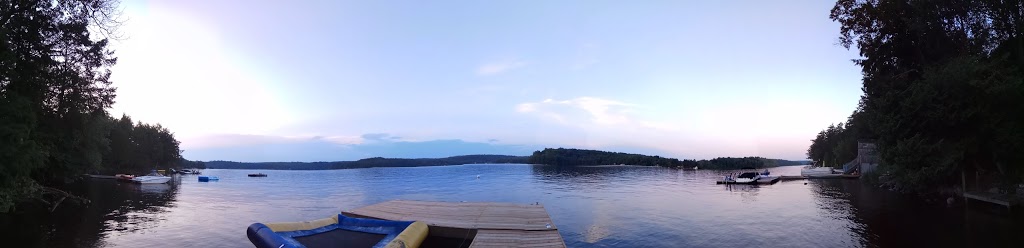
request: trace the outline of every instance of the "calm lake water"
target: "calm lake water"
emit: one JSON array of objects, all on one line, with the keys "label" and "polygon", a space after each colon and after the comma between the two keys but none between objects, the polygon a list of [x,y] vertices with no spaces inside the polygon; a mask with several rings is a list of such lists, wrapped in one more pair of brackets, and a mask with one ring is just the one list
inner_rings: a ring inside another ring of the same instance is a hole
[{"label": "calm lake water", "polygon": [[[253,247],[244,234],[246,227],[253,222],[301,221],[328,217],[341,211],[394,199],[442,201],[495,201],[527,204],[538,202],[545,206],[569,247],[876,247],[910,246],[915,247],[964,247],[1015,246],[1024,230],[1023,225],[987,211],[968,210],[963,204],[928,203],[909,197],[871,188],[855,180],[817,180],[782,182],[768,187],[715,185],[714,181],[730,171],[688,170],[626,166],[610,166],[563,168],[551,166],[502,164],[404,168],[378,168],[320,171],[232,170],[206,170],[203,174],[221,177],[219,182],[200,183],[195,176],[179,176],[169,185],[138,185],[106,180],[91,180],[76,188],[77,193],[91,198],[93,203],[87,207],[63,206],[54,214],[37,216],[0,216],[1,233],[18,242],[16,247]],[[773,175],[799,175],[799,167],[772,168]],[[268,174],[267,178],[250,178],[245,175],[257,172]]]}]

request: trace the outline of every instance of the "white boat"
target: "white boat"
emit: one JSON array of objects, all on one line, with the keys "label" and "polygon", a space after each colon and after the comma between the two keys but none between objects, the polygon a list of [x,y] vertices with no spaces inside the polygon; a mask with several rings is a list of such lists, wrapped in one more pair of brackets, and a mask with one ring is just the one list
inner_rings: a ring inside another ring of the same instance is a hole
[{"label": "white boat", "polygon": [[765,173],[751,172],[742,173],[734,178],[728,177],[722,183],[729,184],[772,184],[779,181],[781,177],[769,175],[771,173],[766,171]]},{"label": "white boat", "polygon": [[132,181],[136,183],[145,184],[161,184],[166,183],[172,178],[170,177],[164,176],[154,171],[149,174],[145,176],[138,176],[133,178]]},{"label": "white boat", "polygon": [[812,164],[801,169],[801,175],[804,176],[821,176],[834,174],[834,169],[830,167],[814,167]]}]

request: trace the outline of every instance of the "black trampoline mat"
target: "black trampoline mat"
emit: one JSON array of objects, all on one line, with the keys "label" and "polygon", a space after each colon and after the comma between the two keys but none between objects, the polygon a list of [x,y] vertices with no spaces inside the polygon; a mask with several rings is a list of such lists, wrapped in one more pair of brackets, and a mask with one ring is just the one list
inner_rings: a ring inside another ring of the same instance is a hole
[{"label": "black trampoline mat", "polygon": [[364,247],[368,248],[372,247],[381,241],[386,235],[382,234],[377,234],[346,230],[342,229],[336,229],[331,231],[312,235],[294,238],[298,242],[309,248],[344,247],[352,247],[359,248]]}]

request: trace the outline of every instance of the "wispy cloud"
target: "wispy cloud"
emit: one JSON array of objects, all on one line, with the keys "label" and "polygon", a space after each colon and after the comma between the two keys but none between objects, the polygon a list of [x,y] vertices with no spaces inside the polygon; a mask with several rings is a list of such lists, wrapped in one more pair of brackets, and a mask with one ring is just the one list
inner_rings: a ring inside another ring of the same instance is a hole
[{"label": "wispy cloud", "polygon": [[484,64],[478,67],[477,74],[482,75],[492,75],[501,73],[528,65],[528,63],[523,61],[514,60],[507,61],[495,62]]},{"label": "wispy cloud", "polygon": [[579,97],[565,100],[547,99],[542,101],[521,103],[515,106],[517,112],[538,116],[542,119],[556,123],[571,130],[581,131],[585,134],[573,142],[584,147],[600,148],[605,147],[631,147],[656,149],[666,151],[679,151],[677,140],[684,132],[678,123],[665,122],[643,118],[638,112],[643,111],[644,107],[637,104],[609,99],[594,97]]},{"label": "wispy cloud", "polygon": [[240,134],[217,134],[194,137],[182,137],[182,149],[195,149],[252,145],[297,143],[318,141],[337,144],[359,144],[364,142],[364,139],[358,136],[288,136],[266,135]]},{"label": "wispy cloud", "polygon": [[[575,99],[563,100],[546,99],[540,102],[530,102],[518,104],[516,110],[522,113],[540,113],[547,116],[558,116],[558,119],[563,119],[564,114],[559,114],[567,111],[578,110],[584,111],[592,122],[596,124],[607,125],[626,124],[634,122],[627,114],[632,111],[632,108],[638,105],[613,100],[591,97],[580,97]],[[568,107],[571,109],[558,109],[558,107]]]}]

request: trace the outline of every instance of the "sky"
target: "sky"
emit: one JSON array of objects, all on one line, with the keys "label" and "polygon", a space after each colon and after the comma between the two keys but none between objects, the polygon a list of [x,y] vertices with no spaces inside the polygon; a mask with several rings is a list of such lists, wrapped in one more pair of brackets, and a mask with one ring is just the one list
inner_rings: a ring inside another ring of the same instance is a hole
[{"label": "sky", "polygon": [[546,146],[631,152],[685,159],[706,159],[724,156],[755,156],[802,160],[809,142],[823,127],[843,121],[855,109],[861,93],[860,70],[850,60],[858,58],[857,51],[838,46],[839,25],[828,18],[832,3],[812,0],[786,1],[282,1],[123,0],[121,38],[112,43],[119,62],[112,68],[118,98],[110,113],[168,127],[181,142],[184,158],[193,160],[272,161],[337,161],[379,156],[408,158],[479,154],[527,155]]}]

